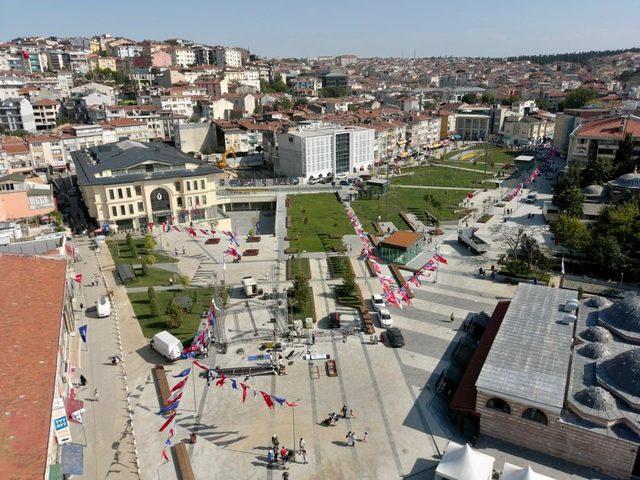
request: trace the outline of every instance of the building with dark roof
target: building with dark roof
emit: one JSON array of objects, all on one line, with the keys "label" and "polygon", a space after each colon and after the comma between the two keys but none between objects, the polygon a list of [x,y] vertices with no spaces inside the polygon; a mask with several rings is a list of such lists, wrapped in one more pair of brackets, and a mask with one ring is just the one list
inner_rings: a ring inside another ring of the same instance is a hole
[{"label": "building with dark roof", "polygon": [[145,229],[150,222],[157,224],[164,222],[181,223],[222,220],[226,218],[218,209],[216,186],[221,171],[213,164],[194,158],[160,142],[137,142],[128,140],[73,152],[72,157],[75,164],[79,186],[90,214],[101,225],[108,225],[114,229]]},{"label": "building with dark roof", "polygon": [[379,247],[380,257],[384,260],[388,262],[403,264],[407,264],[423,251],[424,247],[424,238],[422,234],[416,232],[406,231],[397,231],[379,242]]},{"label": "building with dark roof", "polygon": [[[18,480],[30,480],[38,478],[51,478],[59,466],[62,446],[72,440],[66,421],[67,417],[63,402],[69,395],[72,386],[70,381],[77,363],[73,358],[79,358],[79,345],[70,334],[74,329],[74,316],[71,300],[71,289],[66,260],[0,254],[0,308],[3,332],[0,338],[0,384],[3,390],[3,414],[0,419],[3,447],[0,452],[0,469],[3,477]],[[77,349],[77,356],[72,355],[74,345]]]},{"label": "building with dark roof", "polygon": [[[630,293],[612,303],[595,297],[580,303],[577,299],[578,292],[520,283],[495,334],[488,328],[479,344],[491,348],[485,358],[474,356],[471,367],[466,370],[450,408],[478,418],[479,433],[592,468],[597,472],[620,478],[639,477],[640,470],[640,294]],[[469,386],[475,379],[475,390]],[[495,311],[505,308],[500,303]],[[475,400],[473,413],[470,400]]]}]

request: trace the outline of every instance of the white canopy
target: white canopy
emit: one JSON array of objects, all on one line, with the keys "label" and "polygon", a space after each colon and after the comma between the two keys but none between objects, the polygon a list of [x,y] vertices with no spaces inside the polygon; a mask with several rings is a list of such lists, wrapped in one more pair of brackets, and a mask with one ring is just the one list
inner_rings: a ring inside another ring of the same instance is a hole
[{"label": "white canopy", "polygon": [[506,462],[503,467],[501,479],[504,480],[554,480],[553,478],[537,473],[529,466],[525,468],[514,465]]},{"label": "white canopy", "polygon": [[480,452],[471,448],[469,444],[461,445],[455,442],[450,441],[444,453],[436,470],[436,478],[442,478],[450,480],[491,480],[495,458],[489,455]]}]

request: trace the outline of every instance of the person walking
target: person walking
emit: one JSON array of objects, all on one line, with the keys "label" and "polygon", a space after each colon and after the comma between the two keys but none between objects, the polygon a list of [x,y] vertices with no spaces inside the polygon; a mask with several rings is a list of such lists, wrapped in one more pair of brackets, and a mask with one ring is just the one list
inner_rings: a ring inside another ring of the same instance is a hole
[{"label": "person walking", "polygon": [[290,472],[286,471],[284,473],[283,471],[282,478],[284,480],[289,480],[289,473]]},{"label": "person walking", "polygon": [[450,316],[450,322],[454,322],[455,316],[454,318],[454,313],[452,312]]},{"label": "person walking", "polygon": [[95,388],[94,393],[94,400],[97,402],[99,402],[99,392],[97,388]]},{"label": "person walking", "polygon": [[347,442],[348,446],[355,447],[355,433],[350,431],[347,436]]},{"label": "person walking", "polygon": [[343,405],[341,410],[343,418],[345,419],[347,418],[348,410],[347,406],[345,405]]},{"label": "person walking", "polygon": [[367,443],[368,441],[368,433],[366,432],[364,432],[363,438],[360,440],[364,443]]},{"label": "person walking", "polygon": [[303,463],[306,464],[308,463],[307,460],[306,443],[303,438],[304,437],[300,437],[299,442],[299,449],[303,459]]},{"label": "person walking", "polygon": [[172,287],[173,285],[173,277],[172,275],[169,279],[169,286]]},{"label": "person walking", "polygon": [[273,435],[272,436],[272,444],[273,448],[277,450],[279,446],[279,442],[278,438],[276,434],[275,434]]},{"label": "person walking", "polygon": [[85,376],[81,374],[79,380],[80,378],[80,382],[81,386],[86,386],[88,382]]},{"label": "person walking", "polygon": [[267,468],[272,468],[274,460],[274,454],[272,450],[269,450],[267,455],[267,459],[268,463]]},{"label": "person walking", "polygon": [[283,468],[286,469],[289,467],[286,467],[286,463],[288,459],[288,450],[283,446],[281,450],[280,451],[280,455],[282,463]]},{"label": "person walking", "polygon": [[275,463],[279,462],[278,461],[278,458],[279,452],[277,448],[275,446],[272,451],[273,452],[274,462]]}]

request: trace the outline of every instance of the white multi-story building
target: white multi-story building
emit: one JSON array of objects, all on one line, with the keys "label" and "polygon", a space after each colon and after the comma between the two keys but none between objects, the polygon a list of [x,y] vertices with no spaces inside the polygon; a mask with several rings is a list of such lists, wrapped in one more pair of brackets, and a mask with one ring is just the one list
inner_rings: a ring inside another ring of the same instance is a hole
[{"label": "white multi-story building", "polygon": [[10,98],[5,100],[0,103],[0,125],[6,130],[12,131],[21,130],[32,132],[36,132],[36,125],[33,108],[30,102],[22,96],[17,98]]},{"label": "white multi-story building", "polygon": [[37,130],[48,130],[53,128],[56,126],[56,122],[60,108],[60,103],[54,100],[48,99],[33,101],[32,106]]},{"label": "white multi-story building", "polygon": [[196,63],[196,55],[193,49],[187,48],[175,48],[171,50],[172,64],[182,67],[188,67]]},{"label": "white multi-story building", "polygon": [[241,51],[237,49],[223,47],[216,50],[216,65],[223,67],[229,67],[238,68],[242,66],[242,58]]},{"label": "white multi-story building", "polygon": [[355,173],[370,170],[374,161],[375,130],[371,129],[358,127],[326,126],[315,128],[294,130],[278,135],[279,154],[275,164],[276,174],[293,177],[299,177],[309,180],[344,173]]},{"label": "white multi-story building", "polygon": [[18,91],[25,86],[25,79],[22,77],[8,75],[10,76],[6,76],[0,77],[0,101],[3,101],[9,98],[14,98],[19,97]]}]

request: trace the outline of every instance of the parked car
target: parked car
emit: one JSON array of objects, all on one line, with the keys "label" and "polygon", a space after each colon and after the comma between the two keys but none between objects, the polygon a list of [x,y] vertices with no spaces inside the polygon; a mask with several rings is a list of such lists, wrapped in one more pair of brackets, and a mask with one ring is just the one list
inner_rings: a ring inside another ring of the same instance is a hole
[{"label": "parked car", "polygon": [[382,296],[383,295],[376,294],[372,295],[371,299],[373,306],[374,311],[378,311],[386,308],[386,304]]},{"label": "parked car", "polygon": [[348,186],[351,184],[346,180],[341,180],[340,183],[341,186]]},{"label": "parked car", "polygon": [[386,337],[388,341],[389,346],[394,347],[392,348],[397,348],[401,347],[405,345],[405,341],[402,333],[398,327],[392,327],[386,330]]},{"label": "parked car", "polygon": [[384,308],[383,308],[379,310],[378,311],[378,317],[381,327],[385,328],[389,328],[393,326],[393,321],[390,313],[388,309]]},{"label": "parked car", "polygon": [[528,203],[535,203],[537,200],[537,192],[530,192],[525,199],[525,202]]}]

